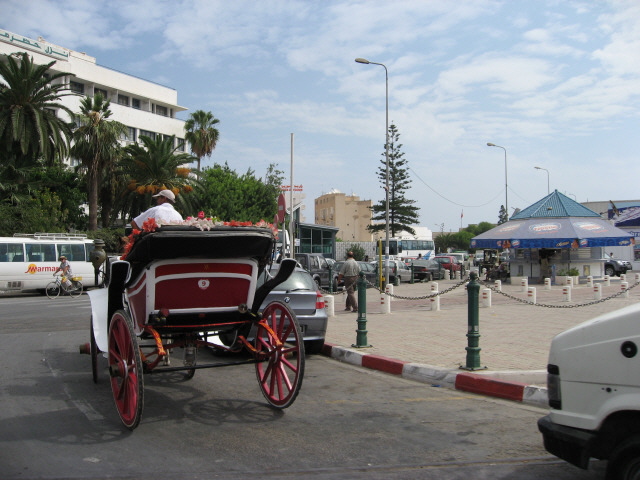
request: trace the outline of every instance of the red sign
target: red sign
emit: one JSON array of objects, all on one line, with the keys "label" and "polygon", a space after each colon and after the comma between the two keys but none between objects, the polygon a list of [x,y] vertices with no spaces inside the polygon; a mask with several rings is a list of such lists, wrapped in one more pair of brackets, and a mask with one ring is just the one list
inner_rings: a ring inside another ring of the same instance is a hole
[{"label": "red sign", "polygon": [[277,215],[278,219],[278,223],[283,223],[285,218],[286,208],[286,201],[285,196],[284,194],[280,194],[278,200],[278,213]]},{"label": "red sign", "polygon": [[[294,185],[293,187],[293,191],[296,192],[302,192],[303,190],[303,185]],[[280,189],[282,190],[280,191],[291,191],[291,186],[289,185],[281,185]]]}]

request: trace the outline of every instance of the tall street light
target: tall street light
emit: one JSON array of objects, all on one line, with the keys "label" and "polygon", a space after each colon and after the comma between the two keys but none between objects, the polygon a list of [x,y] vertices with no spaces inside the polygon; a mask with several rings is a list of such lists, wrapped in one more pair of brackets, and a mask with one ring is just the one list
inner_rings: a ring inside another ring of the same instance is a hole
[{"label": "tall street light", "polygon": [[507,171],[507,153],[506,148],[489,142],[488,141],[487,146],[500,148],[504,150],[505,166],[505,211],[506,209],[507,221],[509,218],[508,200],[508,196]]},{"label": "tall street light", "polygon": [[388,85],[388,71],[386,66],[381,63],[372,62],[363,58],[356,58],[355,62],[363,64],[370,64],[382,66],[385,71],[386,101],[385,112],[386,110],[385,139],[386,180],[385,183],[386,204],[385,213],[385,237],[386,241],[385,248],[385,286],[388,282],[389,276],[389,246],[390,242],[389,227],[389,155],[389,110],[388,106],[389,102]]},{"label": "tall street light", "polygon": [[546,171],[547,175],[547,182],[548,190],[548,194],[550,193],[549,180],[549,171],[546,169],[541,167],[535,166],[534,168],[539,170],[543,170]]}]

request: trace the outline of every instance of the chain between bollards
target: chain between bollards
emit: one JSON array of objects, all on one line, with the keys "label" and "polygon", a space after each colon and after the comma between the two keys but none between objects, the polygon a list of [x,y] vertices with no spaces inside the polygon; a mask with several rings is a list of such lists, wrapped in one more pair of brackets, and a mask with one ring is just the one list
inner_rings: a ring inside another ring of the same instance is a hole
[{"label": "chain between bollards", "polygon": [[357,282],[358,304],[357,331],[356,342],[352,347],[359,348],[369,348],[373,346],[368,344],[367,335],[366,302],[366,291],[367,283],[364,277],[364,273],[360,272]]},{"label": "chain between bollards", "polygon": [[469,345],[465,348],[467,352],[466,357],[466,366],[460,366],[461,369],[474,371],[488,368],[486,366],[482,367],[480,363],[480,353],[479,340],[480,336],[479,329],[479,298],[480,284],[478,281],[478,275],[475,271],[470,273],[470,281],[467,286],[468,296],[468,329],[467,336]]}]

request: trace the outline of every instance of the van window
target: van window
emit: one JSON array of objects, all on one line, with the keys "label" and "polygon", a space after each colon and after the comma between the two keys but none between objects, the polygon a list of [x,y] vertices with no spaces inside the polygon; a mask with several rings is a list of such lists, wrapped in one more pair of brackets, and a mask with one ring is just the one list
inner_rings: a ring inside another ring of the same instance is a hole
[{"label": "van window", "polygon": [[33,262],[40,262],[44,261],[49,262],[53,262],[57,261],[57,258],[54,244],[38,244],[26,243],[25,245],[27,257],[26,261]]},{"label": "van window", "polygon": [[24,257],[23,244],[7,243],[0,243],[0,262],[24,261]]},{"label": "van window", "polygon": [[86,261],[85,248],[83,244],[76,243],[68,244],[57,244],[58,253],[58,257],[62,255],[66,256],[69,261],[70,262]]}]

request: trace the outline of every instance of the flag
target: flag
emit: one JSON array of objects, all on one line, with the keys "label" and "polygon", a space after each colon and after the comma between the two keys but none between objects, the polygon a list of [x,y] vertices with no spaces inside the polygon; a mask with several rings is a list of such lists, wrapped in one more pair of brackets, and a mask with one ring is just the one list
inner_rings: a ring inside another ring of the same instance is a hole
[{"label": "flag", "polygon": [[461,218],[463,218],[463,209],[461,212]]}]

